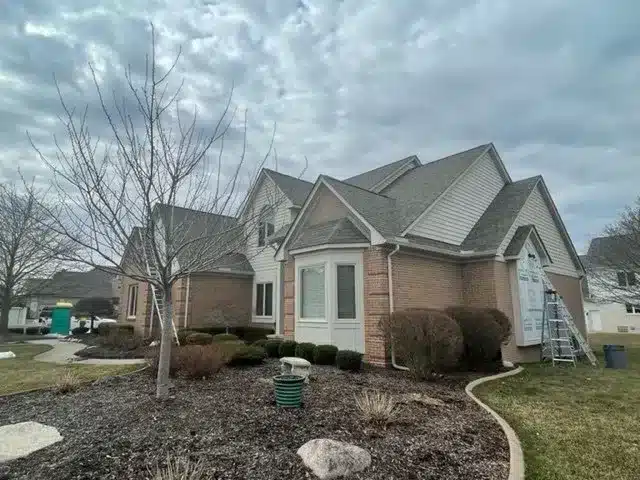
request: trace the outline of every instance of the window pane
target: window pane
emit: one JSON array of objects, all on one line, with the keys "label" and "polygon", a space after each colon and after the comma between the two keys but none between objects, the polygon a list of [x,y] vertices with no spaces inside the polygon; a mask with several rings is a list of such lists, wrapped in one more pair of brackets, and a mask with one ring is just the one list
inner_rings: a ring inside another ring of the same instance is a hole
[{"label": "window pane", "polygon": [[633,313],[633,308],[632,304],[625,304],[627,313]]},{"label": "window pane", "polygon": [[637,282],[636,277],[634,272],[627,272],[627,285],[632,286],[636,285]]},{"label": "window pane", "polygon": [[308,267],[300,270],[301,296],[301,317],[306,318],[324,318],[325,314],[325,290],[324,267]]},{"label": "window pane", "polygon": [[272,303],[273,283],[265,283],[264,288],[265,305],[264,314],[266,316],[272,316]]},{"label": "window pane", "polygon": [[625,272],[617,272],[617,275],[618,285],[623,287],[626,286],[626,276]]},{"label": "window pane", "polygon": [[273,235],[274,231],[275,231],[273,223],[268,223],[266,224],[266,228],[267,232],[266,233],[267,237]]},{"label": "window pane", "polygon": [[355,280],[355,265],[337,265],[337,287],[338,319],[352,319],[356,318]]},{"label": "window pane", "polygon": [[256,295],[256,315],[259,316],[263,316],[264,314],[264,284],[257,284],[256,286],[257,290]]},{"label": "window pane", "polygon": [[258,246],[264,246],[265,244],[265,226],[264,222],[260,222],[258,228]]}]

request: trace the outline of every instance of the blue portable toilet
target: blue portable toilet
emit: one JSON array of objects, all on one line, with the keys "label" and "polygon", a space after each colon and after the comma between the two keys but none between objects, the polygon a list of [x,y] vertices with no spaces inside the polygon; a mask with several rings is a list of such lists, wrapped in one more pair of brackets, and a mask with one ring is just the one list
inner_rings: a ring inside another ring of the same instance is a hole
[{"label": "blue portable toilet", "polygon": [[69,335],[70,329],[71,312],[72,304],[67,302],[57,302],[55,306],[52,310],[52,318],[50,330],[51,334]]}]

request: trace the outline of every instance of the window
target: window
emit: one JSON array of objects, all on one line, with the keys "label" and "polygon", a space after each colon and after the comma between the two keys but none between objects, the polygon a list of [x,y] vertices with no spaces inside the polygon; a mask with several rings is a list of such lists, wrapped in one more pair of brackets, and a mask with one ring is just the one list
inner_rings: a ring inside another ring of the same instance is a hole
[{"label": "window", "polygon": [[258,246],[265,246],[267,240],[269,236],[273,235],[274,231],[274,214],[273,210],[270,206],[266,206],[261,210],[260,221],[258,227]]},{"label": "window", "polygon": [[138,288],[138,285],[130,285],[128,288],[127,312],[127,317],[135,317],[137,313]]},{"label": "window", "polygon": [[302,318],[317,318],[321,319],[325,318],[325,271],[324,266],[318,266],[314,267],[306,267],[300,269],[300,285],[301,309],[300,314]]},{"label": "window", "polygon": [[627,313],[638,314],[640,314],[640,304],[625,304]]},{"label": "window", "polygon": [[338,318],[341,319],[356,319],[355,280],[355,265],[337,265],[337,296]]},{"label": "window", "polygon": [[637,279],[635,273],[633,272],[617,271],[617,277],[618,285],[621,287],[629,287],[637,285]]},{"label": "window", "polygon": [[272,316],[273,294],[273,283],[257,283],[256,286],[256,316]]}]

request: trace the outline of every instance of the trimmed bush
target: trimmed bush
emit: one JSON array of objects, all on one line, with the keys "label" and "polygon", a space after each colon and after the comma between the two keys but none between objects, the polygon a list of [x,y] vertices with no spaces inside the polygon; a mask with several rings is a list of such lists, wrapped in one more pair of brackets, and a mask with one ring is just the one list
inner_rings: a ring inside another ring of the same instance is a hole
[{"label": "trimmed bush", "polygon": [[265,338],[266,339],[261,339],[254,341],[251,345],[264,348],[268,340]]},{"label": "trimmed bush", "polygon": [[116,330],[124,334],[129,334],[133,335],[135,333],[134,326],[129,324],[116,323],[108,322],[100,323],[96,328],[98,334],[103,336],[108,335],[110,331]]},{"label": "trimmed bush", "polygon": [[285,340],[280,343],[278,350],[278,355],[280,358],[285,357],[291,357],[295,356],[296,350],[297,342],[290,340]]},{"label": "trimmed bush", "polygon": [[134,350],[144,345],[142,337],[138,335],[128,333],[127,331],[118,329],[110,329],[106,335],[100,336],[96,339],[96,343],[101,346],[113,349],[130,351],[128,350]]},{"label": "trimmed bush", "polygon": [[224,349],[214,345],[187,345],[175,348],[175,360],[178,374],[187,378],[194,379],[203,379],[210,378],[222,368],[227,362],[229,358],[229,354]]},{"label": "trimmed bush", "polygon": [[212,336],[212,342],[219,342],[234,341],[238,341],[239,337],[233,334],[232,334],[220,333],[222,334],[217,334]]},{"label": "trimmed bush", "polygon": [[215,335],[223,333],[232,333],[231,328],[227,329],[227,327],[221,326],[206,326],[202,327],[194,327],[189,330],[195,332],[206,333],[211,335]]},{"label": "trimmed bush", "polygon": [[295,352],[295,356],[301,358],[308,360],[309,362],[313,362],[314,352],[315,348],[315,344],[306,342],[296,344]]},{"label": "trimmed bush", "polygon": [[89,328],[82,326],[78,326],[80,327],[73,328],[71,331],[72,335],[82,335],[86,334],[89,330]]},{"label": "trimmed bush", "polygon": [[482,370],[488,367],[496,368],[496,359],[500,358],[500,351],[503,335],[503,329],[485,309],[462,306],[452,306],[445,309],[446,313],[454,319],[460,327],[463,337],[464,349],[461,363],[463,367],[469,370]]},{"label": "trimmed bush", "polygon": [[212,335],[205,333],[195,332],[187,336],[185,340],[185,345],[207,345],[211,344],[213,339]]},{"label": "trimmed bush", "polygon": [[313,363],[320,365],[334,365],[336,361],[336,355],[338,351],[337,347],[333,345],[318,345],[314,348],[313,357]]},{"label": "trimmed bush", "polygon": [[362,360],[363,354],[359,352],[348,350],[338,350],[336,357],[336,364],[339,369],[344,370],[355,372],[360,371],[362,367]]},{"label": "trimmed bush", "polygon": [[233,333],[243,340],[248,343],[253,343],[258,340],[267,339],[267,335],[275,333],[273,328],[262,327],[252,326],[238,326],[240,327],[231,328],[229,333]]},{"label": "trimmed bush", "polygon": [[501,328],[502,332],[502,336],[501,340],[503,344],[507,344],[512,334],[512,325],[511,321],[507,315],[499,309],[495,308],[489,308],[485,311],[491,315],[494,320]]},{"label": "trimmed bush", "polygon": [[248,366],[261,364],[267,356],[265,349],[261,347],[253,345],[246,345],[242,344],[234,348],[228,363],[231,366]]},{"label": "trimmed bush", "polygon": [[177,335],[180,345],[184,345],[186,342],[186,338],[190,335],[197,332],[193,330],[187,329],[182,329],[177,331]]},{"label": "trimmed bush", "polygon": [[431,379],[435,374],[451,370],[458,366],[463,350],[463,339],[461,329],[457,322],[441,310],[429,309],[412,309],[394,312],[383,325],[385,334],[393,350],[397,362],[409,368],[412,374],[419,379]]},{"label": "trimmed bush", "polygon": [[282,339],[269,339],[264,343],[264,348],[268,356],[272,358],[278,358],[279,354],[279,349],[281,342],[282,344]]}]

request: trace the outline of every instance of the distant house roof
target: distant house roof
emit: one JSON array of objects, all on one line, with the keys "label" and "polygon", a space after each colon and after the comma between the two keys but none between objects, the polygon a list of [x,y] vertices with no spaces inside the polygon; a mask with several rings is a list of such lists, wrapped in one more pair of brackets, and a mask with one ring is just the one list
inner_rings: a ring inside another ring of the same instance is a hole
[{"label": "distant house roof", "polygon": [[297,236],[290,246],[292,250],[327,244],[368,243],[368,238],[347,218],[343,218],[304,228]]},{"label": "distant house roof", "polygon": [[382,182],[405,165],[413,162],[419,165],[419,161],[415,154],[402,159],[379,167],[346,179],[343,182],[365,189],[370,190]]},{"label": "distant house roof", "polygon": [[49,279],[41,279],[33,278],[26,281],[25,289],[33,296],[57,296],[61,298],[80,298],[99,297],[110,298],[114,297],[113,282],[115,275],[100,269],[94,269],[86,272],[72,271],[61,271],[56,273]]},{"label": "distant house roof", "polygon": [[640,237],[635,235],[618,235],[614,236],[609,236],[597,237],[591,240],[585,260],[589,265],[632,270],[640,268]]},{"label": "distant house roof", "polygon": [[301,206],[313,188],[313,183],[269,169],[264,168],[264,171],[274,182],[291,202],[295,206]]}]

